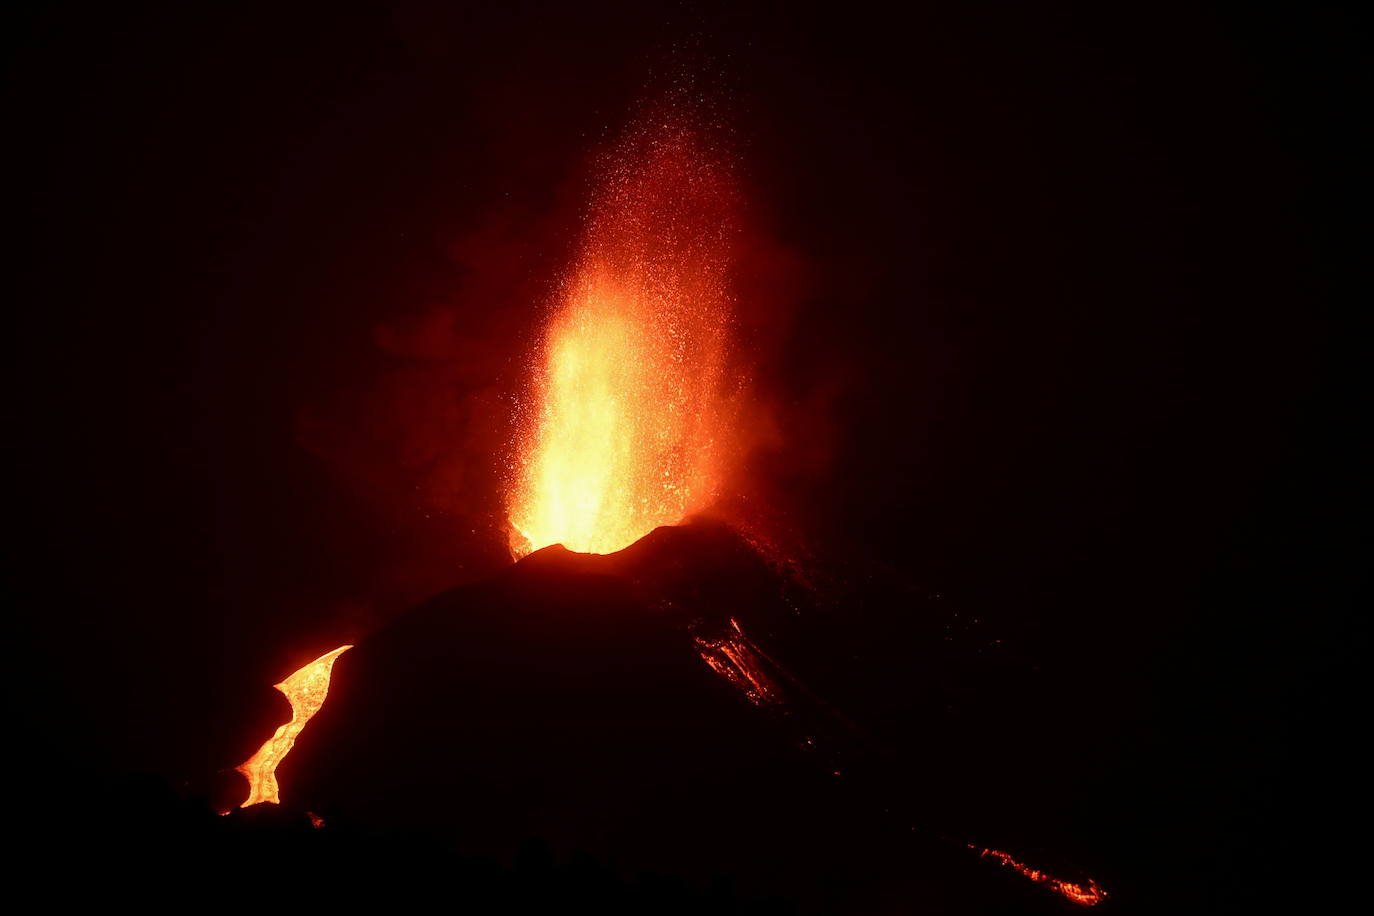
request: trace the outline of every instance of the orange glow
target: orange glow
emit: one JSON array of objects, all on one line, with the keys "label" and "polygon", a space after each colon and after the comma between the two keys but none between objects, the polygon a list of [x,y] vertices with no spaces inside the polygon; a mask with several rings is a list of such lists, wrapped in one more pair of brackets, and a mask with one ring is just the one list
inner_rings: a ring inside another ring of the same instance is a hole
[{"label": "orange glow", "polygon": [[695,639],[701,657],[710,667],[743,693],[756,706],[781,704],[783,698],[781,692],[773,680],[764,672],[762,663],[765,657],[743,632],[737,621],[732,618],[730,622],[735,632],[734,636],[709,640],[697,635]]},{"label": "orange glow", "polygon": [[734,229],[735,190],[722,160],[685,119],[662,117],[631,132],[607,167],[605,180],[592,202],[579,253],[565,279],[535,362],[533,391],[523,419],[519,461],[507,500],[517,556],[556,543],[578,552],[607,553],[623,549],[656,527],[673,524],[712,503],[720,484],[729,423],[726,360],[732,309],[727,280]]},{"label": "orange glow", "polygon": [[292,748],[297,737],[306,724],[323,705],[328,692],[332,668],[337,657],[353,646],[344,645],[314,660],[274,687],[285,695],[292,708],[292,720],[279,727],[271,738],[263,744],[256,753],[235,769],[249,780],[250,794],[240,807],[247,807],[260,803],[280,804],[279,788],[275,774],[276,768]]},{"label": "orange glow", "polygon": [[[1041,883],[1073,902],[1090,907],[1107,899],[1108,893],[1090,877],[1086,886],[1061,880],[1017,861],[1008,853],[983,847],[979,856],[995,858],[1036,883]],[[975,850],[979,847],[969,846]]]}]

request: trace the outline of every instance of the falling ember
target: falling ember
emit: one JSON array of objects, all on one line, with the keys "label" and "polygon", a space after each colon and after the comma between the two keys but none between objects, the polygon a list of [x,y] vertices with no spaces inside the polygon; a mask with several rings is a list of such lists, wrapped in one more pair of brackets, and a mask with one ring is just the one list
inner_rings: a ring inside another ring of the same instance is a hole
[{"label": "falling ember", "polygon": [[340,654],[353,646],[344,645],[320,657],[299,669],[286,679],[273,687],[285,695],[292,708],[292,719],[279,727],[271,738],[262,745],[256,753],[235,769],[249,780],[250,794],[240,807],[246,808],[262,802],[280,804],[279,789],[275,774],[276,768],[292,748],[297,737],[306,724],[321,708],[327,696],[333,664]]},{"label": "falling ember", "polygon": [[556,543],[578,552],[609,553],[626,547],[656,527],[674,524],[711,503],[721,482],[729,426],[726,358],[732,310],[727,280],[734,229],[735,190],[723,161],[688,119],[659,117],[631,132],[614,157],[590,209],[580,251],[564,281],[535,362],[532,398],[525,414],[519,461],[508,499],[511,523],[520,536],[512,546],[517,556]]},{"label": "falling ember", "polygon": [[[1008,853],[983,847],[979,854],[983,857],[995,858],[1034,882],[1043,884],[1073,902],[1086,906],[1096,905],[1106,899],[1109,894],[1090,877],[1086,886],[1061,880],[1017,861]],[[980,847],[969,845],[973,850]]]}]

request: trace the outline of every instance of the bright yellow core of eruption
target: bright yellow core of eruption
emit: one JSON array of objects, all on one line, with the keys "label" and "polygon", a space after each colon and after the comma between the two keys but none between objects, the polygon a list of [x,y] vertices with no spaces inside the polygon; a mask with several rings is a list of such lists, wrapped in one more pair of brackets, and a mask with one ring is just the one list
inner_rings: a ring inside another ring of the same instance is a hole
[{"label": "bright yellow core of eruption", "polygon": [[683,126],[656,124],[631,135],[592,206],[580,256],[564,282],[562,296],[547,327],[534,370],[534,398],[526,412],[522,459],[510,498],[510,520],[524,541],[513,545],[518,555],[556,543],[578,552],[609,553],[625,548],[657,526],[674,524],[711,504],[719,485],[729,426],[724,350],[732,312],[727,283],[734,197],[724,171]]},{"label": "bright yellow core of eruption", "polygon": [[245,808],[262,802],[280,804],[279,788],[275,773],[276,768],[291,749],[304,726],[321,708],[327,696],[333,665],[338,656],[353,646],[344,645],[322,656],[299,669],[286,679],[273,687],[285,695],[292,708],[292,720],[279,727],[271,738],[263,744],[256,753],[236,769],[248,779],[251,793],[241,806]]}]

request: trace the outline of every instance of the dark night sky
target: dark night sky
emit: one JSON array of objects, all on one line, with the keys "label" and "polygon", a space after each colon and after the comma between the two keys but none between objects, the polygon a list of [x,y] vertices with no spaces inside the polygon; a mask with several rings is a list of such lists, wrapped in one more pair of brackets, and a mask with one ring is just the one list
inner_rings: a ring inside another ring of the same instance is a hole
[{"label": "dark night sky", "polygon": [[1352,738],[1358,563],[1358,409],[1349,202],[1360,116],[1354,15],[1327,5],[917,4],[899,16],[876,7],[510,4],[407,3],[324,6],[53,4],[15,23],[8,65],[10,170],[20,211],[13,318],[18,591],[25,677],[19,721],[43,736],[55,783],[126,770],[169,779],[214,767],[212,733],[243,684],[263,684],[429,594],[499,568],[497,464],[539,305],[575,236],[592,153],[611,140],[667,60],[693,60],[733,130],[759,242],[740,285],[744,346],[758,357],[757,396],[781,428],[781,443],[754,456],[741,488],[831,572],[954,594],[984,612],[986,629],[1039,660],[1044,708],[1092,736],[1061,763],[1075,812],[1102,796],[1200,883],[1234,884],[1348,839],[1333,812],[1357,802]]}]

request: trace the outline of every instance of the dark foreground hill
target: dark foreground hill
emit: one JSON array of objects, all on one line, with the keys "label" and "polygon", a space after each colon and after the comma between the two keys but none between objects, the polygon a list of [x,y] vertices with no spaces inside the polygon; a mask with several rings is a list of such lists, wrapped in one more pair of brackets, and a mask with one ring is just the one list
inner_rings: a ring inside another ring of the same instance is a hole
[{"label": "dark foreground hill", "polygon": [[[279,770],[284,805],[253,808],[207,823],[215,856],[274,893],[296,893],[307,883],[319,893],[407,895],[438,887],[458,905],[480,910],[590,904],[609,911],[882,912],[973,913],[1059,911],[1069,904],[969,852],[944,825],[962,787],[913,786],[901,757],[815,692],[845,641],[820,646],[788,620],[797,614],[788,583],[731,530],[707,523],[657,531],[625,551],[608,557],[579,556],[556,547],[537,552],[490,580],[445,592],[398,618],[339,658],[327,701]],[[813,651],[799,678],[774,652],[781,645],[791,656]]]},{"label": "dark foreground hill", "polygon": [[[400,616],[338,658],[327,701],[278,771],[283,803],[238,810],[244,782],[230,771],[173,789],[152,780],[128,780],[96,794],[108,801],[79,820],[49,819],[45,869],[77,861],[84,879],[66,888],[72,896],[114,890],[153,899],[218,900],[224,904],[429,906],[489,913],[592,906],[601,912],[992,913],[1067,912],[1077,907],[968,849],[967,842],[1008,847],[1072,881],[1084,877],[1053,854],[1059,850],[1040,809],[1008,809],[1006,788],[985,775],[1003,771],[1033,787],[1036,730],[1011,734],[978,698],[1013,694],[1019,669],[979,663],[973,638],[945,639],[948,612],[893,604],[912,597],[886,592],[875,608],[807,609],[798,589],[729,528],[700,523],[658,530],[623,552],[601,558],[552,547],[535,553],[492,579],[448,591]],[[253,748],[289,715],[278,696],[244,714],[256,729],[234,741]],[[955,724],[950,701],[974,711],[972,726]]]}]

